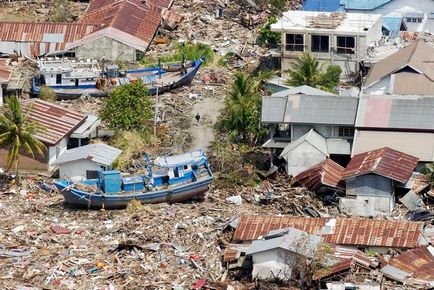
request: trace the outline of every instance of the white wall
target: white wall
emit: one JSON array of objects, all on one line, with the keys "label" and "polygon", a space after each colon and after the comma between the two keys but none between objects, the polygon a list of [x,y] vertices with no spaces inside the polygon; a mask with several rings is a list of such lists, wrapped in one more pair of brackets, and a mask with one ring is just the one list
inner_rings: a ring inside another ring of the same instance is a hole
[{"label": "white wall", "polygon": [[97,39],[87,42],[80,46],[75,49],[75,54],[76,58],[87,58],[100,59],[104,57],[105,59],[114,60],[114,59],[128,61],[136,61],[136,50],[133,48],[108,37],[102,37]]},{"label": "white wall", "polygon": [[298,255],[292,252],[286,251],[282,249],[274,249],[258,253],[252,254],[253,267],[252,276],[253,279],[259,279],[263,280],[272,279],[275,277],[285,280],[286,279],[290,279],[292,274],[292,267],[296,265],[300,265],[303,259]]},{"label": "white wall", "polygon": [[298,174],[304,171],[326,159],[326,155],[307,142],[304,142],[298,146],[291,151],[284,157],[287,163],[286,167],[288,175],[296,176]]},{"label": "white wall", "polygon": [[48,149],[49,156],[48,159],[48,171],[51,171],[53,167],[52,164],[63,152],[67,150],[67,138],[63,138],[58,144],[54,146],[50,146]]},{"label": "white wall", "polygon": [[92,170],[94,171],[101,168],[101,164],[96,163],[89,160],[83,159],[66,163],[58,165],[59,169],[60,178],[70,178],[76,176],[80,176],[84,178],[86,178],[86,171],[88,170]]},{"label": "white wall", "polygon": [[363,90],[363,94],[368,95],[383,95],[388,94],[389,90],[390,80],[390,75],[382,79],[378,82],[367,88],[364,88]]},{"label": "white wall", "polygon": [[353,283],[337,282],[334,282],[330,283],[326,283],[327,289],[330,290],[342,290],[349,289],[345,287],[355,287],[355,289],[360,290],[379,290],[381,289],[380,284],[376,283]]}]

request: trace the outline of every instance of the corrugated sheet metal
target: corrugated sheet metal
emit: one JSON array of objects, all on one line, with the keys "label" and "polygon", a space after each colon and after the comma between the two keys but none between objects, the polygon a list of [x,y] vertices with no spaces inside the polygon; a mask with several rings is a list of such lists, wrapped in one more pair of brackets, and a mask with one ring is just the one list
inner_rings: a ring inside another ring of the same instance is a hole
[{"label": "corrugated sheet metal", "polygon": [[334,12],[340,9],[341,8],[340,4],[340,0],[305,0],[303,6],[302,10],[305,11],[319,11],[330,12]]},{"label": "corrugated sheet metal", "polygon": [[[414,42],[375,64],[370,70],[365,81],[365,87],[368,87],[376,83],[385,77],[394,73],[396,73],[407,67],[411,68],[415,74],[421,74],[431,81],[434,81],[433,77],[434,73],[434,63],[432,63],[434,52],[434,48],[421,40]],[[418,88],[409,83],[408,82],[409,87],[417,90]],[[410,94],[416,94],[415,92]]]},{"label": "corrugated sheet metal", "polygon": [[74,161],[85,159],[104,165],[108,166],[112,164],[121,153],[123,151],[121,150],[106,144],[98,143],[96,144],[91,144],[67,150],[52,164],[62,164]]},{"label": "corrugated sheet metal", "polygon": [[3,83],[8,83],[12,75],[13,69],[9,64],[10,63],[10,59],[6,58],[0,58],[0,84]]},{"label": "corrugated sheet metal", "polygon": [[345,182],[341,181],[341,177],[344,170],[344,168],[332,160],[331,159],[327,159],[305,171],[299,174],[294,179],[300,184],[311,191],[317,191],[323,185],[328,186],[334,188],[338,188],[345,189]]},{"label": "corrugated sheet metal", "polygon": [[[412,278],[429,281],[434,281],[434,249],[431,245],[427,247],[422,247],[409,250],[391,259],[389,262],[390,265],[410,274],[411,279]],[[430,253],[429,248],[431,251]]]},{"label": "corrugated sheet metal", "polygon": [[313,129],[310,130],[310,131],[296,140],[290,143],[286,146],[282,152],[279,157],[283,158],[287,158],[287,154],[305,142],[309,143],[319,151],[323,153],[324,155],[329,156],[326,140],[323,136],[318,133]]},{"label": "corrugated sheet metal", "polygon": [[416,157],[422,162],[433,162],[434,154],[434,133],[398,132],[356,130],[352,154],[359,154],[371,150],[384,147],[386,146]]},{"label": "corrugated sheet metal", "polygon": [[287,97],[291,95],[295,95],[302,94],[300,95],[327,96],[336,96],[338,95],[328,92],[306,85],[302,85],[302,86],[288,88],[288,89],[277,92],[271,95],[273,97]]},{"label": "corrugated sheet metal", "polygon": [[262,97],[261,116],[261,122],[266,123],[283,123],[287,101],[287,97],[272,97],[274,96],[267,97],[263,96],[265,97]]},{"label": "corrugated sheet metal", "polygon": [[399,182],[406,183],[410,178],[418,162],[418,158],[392,149],[387,147],[355,155],[351,160],[345,169],[342,175],[343,179],[351,177],[369,174],[376,174],[390,178]]},{"label": "corrugated sheet metal", "polygon": [[345,9],[363,10],[372,10],[377,8],[392,1],[393,0],[340,0],[340,5],[344,5]]},{"label": "corrugated sheet metal", "polygon": [[430,79],[426,75],[409,72],[401,72],[394,75],[394,80],[392,85],[392,89],[391,94],[409,95],[425,95],[434,96],[434,80]]},{"label": "corrugated sheet metal", "polygon": [[376,246],[398,248],[414,248],[418,245],[423,223],[410,222],[404,221],[397,221],[351,218],[353,219],[336,219],[336,224],[330,239],[330,243],[344,245]]},{"label": "corrugated sheet metal", "polygon": [[35,137],[48,145],[54,145],[61,141],[64,137],[70,133],[84,122],[87,116],[69,110],[61,106],[38,99],[32,99],[30,100],[26,100],[22,102],[22,106],[26,110],[30,108],[29,120],[38,124],[41,128],[40,132],[36,133]]},{"label": "corrugated sheet metal", "polygon": [[[434,131],[434,97],[402,96],[369,96],[360,98],[355,128],[384,128],[412,130],[421,130]],[[401,86],[407,86],[410,81],[404,82]],[[434,94],[434,82],[432,82],[433,86],[432,94]]]},{"label": "corrugated sheet metal", "polygon": [[312,218],[288,216],[241,216],[239,224],[235,231],[233,239],[237,241],[250,241],[255,240],[271,231],[291,227],[313,234],[319,231],[323,227],[324,227],[328,219],[322,218]]}]

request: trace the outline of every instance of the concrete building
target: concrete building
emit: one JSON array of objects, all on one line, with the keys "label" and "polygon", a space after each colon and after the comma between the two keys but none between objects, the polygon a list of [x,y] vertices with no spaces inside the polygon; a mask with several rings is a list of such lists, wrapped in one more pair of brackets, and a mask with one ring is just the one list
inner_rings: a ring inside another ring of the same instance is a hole
[{"label": "concrete building", "polygon": [[60,178],[69,178],[79,176],[83,178],[90,179],[95,178],[97,170],[111,170],[114,161],[118,158],[122,151],[118,149],[105,144],[98,143],[96,144],[91,144],[67,150],[52,164],[55,165],[59,168],[59,172]]},{"label": "concrete building", "polygon": [[307,233],[294,228],[288,228],[273,232],[268,233],[263,240],[257,240],[253,241],[250,247],[246,251],[246,255],[251,255],[253,264],[252,279],[269,280],[278,278],[282,280],[295,279],[302,279],[304,275],[304,270],[308,264],[310,259],[314,258],[316,251],[322,240],[320,236],[311,235]]},{"label": "concrete building", "polygon": [[[51,171],[53,168],[53,164],[57,159],[61,155],[67,150],[70,136],[82,125],[86,123],[87,116],[67,109],[61,106],[38,99],[32,99],[21,102],[21,105],[26,114],[28,111],[29,121],[36,123],[41,129],[33,136],[46,145],[47,149],[44,156],[35,155],[35,158],[33,158],[23,151],[20,156],[20,160],[19,169],[33,171]],[[5,167],[8,152],[4,147],[0,151],[0,167]],[[95,123],[100,121],[96,120],[88,124],[91,129]],[[90,135],[94,134],[93,130]]]},{"label": "concrete building", "polygon": [[431,61],[434,56],[434,47],[422,40],[418,40],[411,43],[405,47],[400,49],[393,54],[373,65],[368,74],[364,82],[362,93],[368,95],[383,95],[387,94],[402,95],[429,95],[434,96],[434,63]]},{"label": "concrete building", "polygon": [[277,23],[271,25],[271,31],[282,32],[281,48],[279,52],[273,56],[281,58],[281,69],[282,73],[289,69],[294,58],[297,58],[305,52],[310,52],[314,54],[321,63],[339,65],[342,69],[344,75],[349,75],[359,70],[359,62],[367,56],[368,52],[382,36],[381,14],[373,14],[339,13],[302,11],[289,11],[284,13]]},{"label": "concrete building", "polygon": [[[358,102],[358,97],[343,97],[306,86],[281,91],[262,99],[261,122],[271,127],[271,136],[262,146],[273,151],[293,164],[287,164],[288,174],[297,174],[319,163],[327,157],[344,163],[349,160],[354,132],[354,125]],[[280,154],[283,148],[284,153]]]},{"label": "concrete building", "polygon": [[418,158],[386,147],[360,154],[354,156],[342,174],[342,178],[346,183],[346,197],[340,198],[339,203],[339,207],[342,212],[351,215],[365,216],[366,217],[390,214],[394,208],[395,204],[395,190],[397,182],[403,184],[407,183],[418,163]]},{"label": "concrete building", "polygon": [[402,96],[390,95],[388,96],[372,96],[360,98],[355,127],[356,128],[352,152],[352,156],[369,151],[384,147],[389,147],[395,150],[417,157],[421,163],[433,162],[434,154],[434,97],[412,96]]}]

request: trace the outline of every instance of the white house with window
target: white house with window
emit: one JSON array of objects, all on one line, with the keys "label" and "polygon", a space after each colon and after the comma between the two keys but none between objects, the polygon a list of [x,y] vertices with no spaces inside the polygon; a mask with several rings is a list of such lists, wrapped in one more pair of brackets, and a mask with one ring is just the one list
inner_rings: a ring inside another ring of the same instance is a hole
[{"label": "white house with window", "polygon": [[363,60],[381,38],[382,36],[382,30],[381,15],[375,14],[337,13],[305,11],[289,11],[283,13],[277,23],[271,25],[271,31],[282,32],[282,45],[279,57],[281,57],[281,68],[283,73],[290,68],[291,60],[299,56],[305,52],[310,52],[314,54],[321,63],[329,63],[341,66],[344,75],[349,75],[359,70],[359,61]]}]

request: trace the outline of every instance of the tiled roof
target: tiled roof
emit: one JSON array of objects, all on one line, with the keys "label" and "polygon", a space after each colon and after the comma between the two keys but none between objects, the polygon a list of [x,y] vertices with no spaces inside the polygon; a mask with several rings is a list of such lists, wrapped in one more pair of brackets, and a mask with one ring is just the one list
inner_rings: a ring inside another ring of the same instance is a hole
[{"label": "tiled roof", "polygon": [[303,172],[297,175],[295,179],[298,183],[311,191],[316,191],[323,185],[335,188],[345,188],[345,182],[341,180],[342,175],[344,168],[332,160],[330,159],[326,159],[318,164]]},{"label": "tiled roof", "polygon": [[336,219],[336,223],[330,238],[330,243],[342,245],[369,246],[377,246],[397,248],[412,248],[417,246],[420,238],[423,225],[422,223],[403,221],[396,221],[369,219],[352,218],[350,219]]},{"label": "tiled roof", "polygon": [[289,216],[241,216],[239,224],[235,232],[233,239],[239,241],[250,241],[255,240],[273,230],[277,230],[291,227],[313,234],[325,226],[327,219],[323,218],[312,218]]},{"label": "tiled roof", "polygon": [[41,130],[34,136],[39,140],[49,145],[54,145],[61,141],[66,136],[82,124],[85,120],[86,116],[76,112],[71,111],[61,106],[38,99],[32,99],[21,102],[25,111],[30,107],[29,120],[39,125]]},{"label": "tiled roof", "polygon": [[13,69],[9,64],[10,59],[4,58],[0,58],[0,84],[3,83],[8,83],[12,75]]},{"label": "tiled roof", "polygon": [[406,183],[411,176],[419,160],[418,158],[392,149],[387,147],[355,155],[351,160],[343,172],[342,177],[344,179],[351,177],[369,174],[375,174],[383,176],[402,183]]}]

